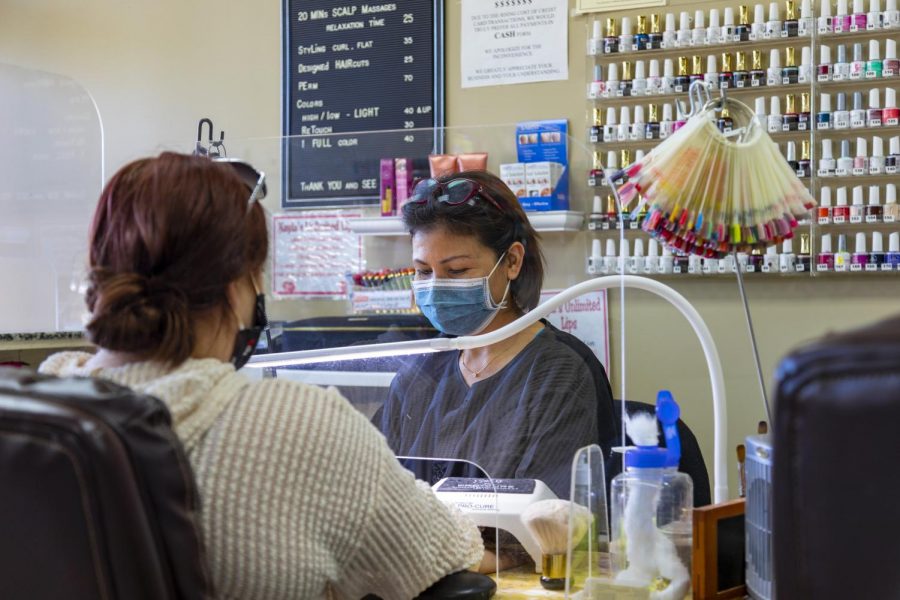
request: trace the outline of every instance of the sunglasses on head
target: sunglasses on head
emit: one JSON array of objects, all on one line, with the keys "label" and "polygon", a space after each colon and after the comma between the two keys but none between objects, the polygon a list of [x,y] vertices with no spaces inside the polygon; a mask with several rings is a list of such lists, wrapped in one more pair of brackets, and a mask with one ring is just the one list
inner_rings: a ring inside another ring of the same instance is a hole
[{"label": "sunglasses on head", "polygon": [[443,183],[433,178],[429,178],[420,181],[415,185],[409,201],[410,203],[421,204],[434,200],[453,206],[466,203],[473,205],[475,199],[482,199],[490,203],[500,212],[504,212],[500,204],[485,193],[481,184],[473,180],[465,178],[452,179]]},{"label": "sunglasses on head", "polygon": [[266,197],[267,191],[265,180],[265,173],[257,170],[246,162],[233,158],[220,157],[213,158],[214,162],[225,163],[231,166],[251,192],[248,202],[248,212],[252,207],[253,203]]}]

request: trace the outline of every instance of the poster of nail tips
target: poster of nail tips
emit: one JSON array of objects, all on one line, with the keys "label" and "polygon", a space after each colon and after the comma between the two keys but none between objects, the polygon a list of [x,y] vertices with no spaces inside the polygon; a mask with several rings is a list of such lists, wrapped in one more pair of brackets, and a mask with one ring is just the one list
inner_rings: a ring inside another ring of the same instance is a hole
[{"label": "poster of nail tips", "polygon": [[559,80],[568,79],[568,0],[462,0],[461,53],[462,88],[468,88]]}]

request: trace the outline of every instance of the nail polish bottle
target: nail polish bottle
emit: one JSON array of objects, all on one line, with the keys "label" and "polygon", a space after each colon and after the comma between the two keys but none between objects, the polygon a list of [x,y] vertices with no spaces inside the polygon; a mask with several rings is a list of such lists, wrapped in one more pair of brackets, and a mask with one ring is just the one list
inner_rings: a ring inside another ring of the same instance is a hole
[{"label": "nail polish bottle", "polygon": [[604,265],[603,270],[604,274],[614,274],[616,270],[617,257],[618,257],[615,245],[615,241],[610,239],[606,241],[606,250],[604,258]]},{"label": "nail polish bottle", "polygon": [[607,151],[607,157],[603,173],[603,185],[610,185],[615,182],[613,179],[619,168],[618,161],[618,157],[615,151]]},{"label": "nail polish bottle", "polygon": [[896,186],[893,182],[885,185],[885,201],[883,209],[883,223],[894,223],[900,220],[900,205],[897,204],[896,190]]},{"label": "nail polish bottle", "polygon": [[885,28],[895,28],[900,27],[900,12],[898,9],[897,0],[886,0],[886,8],[883,14],[882,25]]},{"label": "nail polish bottle", "polygon": [[589,141],[592,143],[598,143],[602,142],[603,138],[602,113],[602,108],[592,108],[592,124],[589,130]]},{"label": "nail polish bottle", "polygon": [[866,271],[877,271],[882,270],[885,263],[885,254],[883,250],[883,237],[881,232],[873,232],[872,237],[872,250],[868,257],[868,261],[865,268]]},{"label": "nail polish bottle", "polygon": [[673,273],[678,274],[687,273],[689,264],[689,258],[681,252],[675,253],[673,264]]},{"label": "nail polish bottle", "polygon": [[726,133],[732,131],[734,127],[734,120],[730,117],[730,113],[728,108],[722,108],[719,118],[717,120],[717,127],[722,133]]},{"label": "nail polish bottle", "polygon": [[632,263],[630,253],[630,245],[628,240],[626,239],[620,241],[620,249],[616,269],[616,274],[622,274],[629,271]]},{"label": "nail polish bottle", "polygon": [[836,16],[832,19],[834,33],[846,33],[850,31],[852,20],[848,10],[848,0],[837,0],[837,5]]},{"label": "nail polish bottle", "polygon": [[591,56],[599,55],[602,51],[602,45],[601,22],[598,18],[592,22],[592,32],[588,42],[588,54]]},{"label": "nail polish bottle", "polygon": [[865,234],[859,231],[856,235],[855,251],[851,256],[851,261],[850,270],[853,272],[859,272],[864,270],[868,262],[869,255],[866,249],[866,241]]},{"label": "nail polish bottle", "polygon": [[785,96],[786,106],[784,113],[782,116],[782,131],[798,131],[799,116],[796,110],[796,98],[792,93]]},{"label": "nail polish bottle", "polygon": [[643,96],[647,95],[648,85],[648,81],[645,75],[645,61],[639,59],[635,64],[635,70],[632,82],[631,93],[634,96]]},{"label": "nail polish bottle", "polygon": [[[769,22],[765,18],[765,7],[761,4],[756,4],[754,8],[754,16],[749,37],[751,41],[759,40],[772,37],[773,27],[775,37],[779,37],[781,23],[778,14],[778,5],[776,1],[769,4]],[[774,9],[774,22],[773,19],[773,7]]]},{"label": "nail polish bottle", "polygon": [[672,129],[673,134],[686,124],[687,118],[686,111],[682,102],[677,100],[676,100],[675,104],[676,114],[676,119],[673,124]]},{"label": "nail polish bottle", "polygon": [[617,26],[615,18],[609,17],[606,22],[606,35],[603,39],[603,53],[606,54],[617,53],[619,50],[618,46],[619,42],[619,39],[617,35]]},{"label": "nail polish bottle", "polygon": [[660,91],[661,94],[673,94],[675,90],[674,87],[675,79],[673,61],[667,58],[664,62],[664,74],[661,80]]},{"label": "nail polish bottle", "polygon": [[834,270],[834,256],[832,253],[832,243],[831,234],[824,234],[821,239],[819,252],[817,258],[816,270],[819,272],[828,272]]},{"label": "nail polish bottle", "polygon": [[605,88],[602,95],[609,98],[618,97],[622,95],[618,73],[618,65],[615,63],[610,63],[607,68],[607,79],[605,83]]},{"label": "nail polish bottle", "polygon": [[857,176],[867,175],[869,168],[869,158],[867,150],[867,142],[866,138],[858,137],[856,140],[856,145],[857,153],[854,161],[852,175]]},{"label": "nail polish bottle", "polygon": [[861,43],[854,43],[853,48],[853,59],[850,63],[849,75],[849,79],[854,80],[863,79],[865,72],[865,61],[863,58],[863,47]]},{"label": "nail polish bottle", "polygon": [[587,271],[589,275],[599,275],[603,264],[603,259],[601,251],[601,240],[595,238],[592,242],[592,246],[591,253],[588,258],[587,265]]},{"label": "nail polish bottle", "polygon": [[688,88],[690,81],[688,67],[688,57],[684,56],[680,56],[678,59],[678,74],[674,79],[674,92],[679,93],[686,92]]},{"label": "nail polish bottle", "polygon": [[660,265],[659,258],[659,243],[653,238],[651,238],[648,243],[648,250],[646,258],[645,256],[643,271],[646,274],[655,274],[659,272]]},{"label": "nail polish bottle", "polygon": [[881,107],[881,100],[879,97],[878,88],[872,88],[869,92],[869,109],[866,113],[866,127],[881,127],[882,112]]},{"label": "nail polish bottle", "polygon": [[798,162],[797,176],[803,178],[810,177],[811,173],[810,147],[810,143],[809,139],[801,140],[801,149],[800,158]]},{"label": "nail polish bottle", "polygon": [[662,256],[659,261],[660,264],[659,269],[659,274],[672,274],[674,271],[674,258],[671,251],[668,246],[663,246],[663,251]]},{"label": "nail polish bottle", "polygon": [[644,15],[637,16],[636,34],[634,39],[635,49],[639,51],[642,51],[650,49],[650,37],[648,31],[647,17]]},{"label": "nail polish bottle", "polygon": [[820,82],[826,82],[832,79],[831,48],[825,44],[820,47],[820,60],[816,70],[817,76],[817,80]]},{"label": "nail polish bottle", "polygon": [[703,273],[702,265],[702,261],[701,257],[693,254],[688,256],[688,262],[687,273],[694,275],[699,275]]},{"label": "nail polish bottle", "polygon": [[811,251],[810,236],[807,232],[800,235],[800,250],[795,267],[795,272],[809,272],[811,269]]},{"label": "nail polish bottle", "polygon": [[771,49],[769,64],[767,71],[767,84],[770,86],[782,84],[782,75],[781,58],[779,50],[777,49]]},{"label": "nail polish bottle", "polygon": [[789,47],[785,49],[785,65],[782,69],[781,74],[781,82],[783,85],[796,84],[799,80],[799,68],[796,64],[794,47]]},{"label": "nail polish bottle", "polygon": [[763,66],[763,53],[759,50],[752,50],[752,62],[750,74],[750,86],[755,87],[766,86],[767,74]]},{"label": "nail polish bottle", "polygon": [[884,107],[882,111],[882,125],[887,127],[900,125],[900,108],[897,107],[896,92],[894,88],[885,88],[885,98]]},{"label": "nail polish bottle", "polygon": [[632,256],[629,271],[632,274],[637,274],[643,272],[645,263],[643,239],[637,238],[634,243],[634,252]]},{"label": "nail polish bottle", "polygon": [[724,9],[722,34],[721,43],[729,44],[735,41],[736,29],[734,11],[732,7],[729,6]]},{"label": "nail polish bottle", "polygon": [[667,103],[663,105],[663,116],[659,126],[659,139],[665,139],[671,135],[673,131],[672,131],[674,122],[672,105]]},{"label": "nail polish bottle", "polygon": [[832,128],[838,130],[849,129],[850,125],[850,113],[847,109],[847,98],[845,92],[839,92],[837,95],[837,108],[832,114]]},{"label": "nail polish bottle", "polygon": [[832,223],[839,225],[845,224],[849,221],[850,215],[850,208],[847,202],[847,187],[841,187],[837,189],[836,200],[836,205],[832,210]]},{"label": "nail polish bottle", "polygon": [[600,187],[603,182],[603,172],[601,154],[600,150],[593,153],[592,169],[589,171],[588,182],[588,187]]},{"label": "nail polish bottle", "polygon": [[776,246],[769,246],[766,250],[765,254],[762,258],[761,272],[765,273],[778,272],[778,258]]},{"label": "nail polish bottle", "polygon": [[811,56],[812,52],[811,47],[805,46],[801,48],[801,62],[798,74],[798,83],[809,83],[812,78],[812,61]]},{"label": "nail polish bottle", "polygon": [[604,82],[602,79],[602,72],[601,65],[594,65],[593,74],[593,78],[588,87],[588,99],[595,99],[601,97],[605,86]]},{"label": "nail polish bottle", "polygon": [[831,221],[831,190],[830,186],[823,186],[820,190],[820,201],[817,210],[817,221],[819,225],[828,225]]},{"label": "nail polish bottle", "polygon": [[820,0],[820,7],[819,16],[817,22],[817,32],[821,34],[833,33],[832,21],[831,0]]},{"label": "nail polish bottle", "polygon": [[703,65],[702,56],[694,55],[692,58],[692,71],[689,77],[689,82],[688,86],[695,81],[702,81],[704,77],[703,72]]},{"label": "nail polish bottle", "polygon": [[814,20],[812,16],[811,0],[801,0],[798,33],[800,37],[808,37],[815,26]]},{"label": "nail polish bottle", "polygon": [[736,273],[736,265],[734,255],[730,254],[719,260],[718,269],[720,274],[731,273]]},{"label": "nail polish bottle", "polygon": [[[637,105],[634,109],[634,119],[631,127],[631,131],[629,137],[630,141],[637,141],[645,139],[645,131],[647,123],[646,123],[644,115],[644,109],[643,105]],[[623,167],[628,165],[623,163]]]},{"label": "nail polish bottle", "polygon": [[621,92],[620,96],[629,97],[633,94],[632,93],[633,80],[632,75],[632,63],[629,61],[625,61],[621,64],[622,72],[619,88]]},{"label": "nail polish bottle", "polygon": [[659,66],[659,59],[651,59],[649,66],[649,75],[646,80],[646,95],[657,95],[660,93],[661,81]]},{"label": "nail polish bottle", "polygon": [[[850,140],[841,140],[841,153],[836,162],[835,175],[839,177],[849,176],[852,172],[854,159],[850,153]],[[838,190],[838,204],[840,199],[840,190]]]},{"label": "nail polish bottle", "polygon": [[840,43],[837,47],[837,59],[832,67],[832,81],[841,81],[849,79],[850,69],[850,64],[847,59],[846,46]]},{"label": "nail polish bottle", "polygon": [[900,165],[900,136],[894,136],[890,138],[889,147],[890,154],[885,159],[885,174],[896,174]]},{"label": "nail polish bottle", "polygon": [[783,273],[787,273],[794,272],[795,268],[796,257],[793,252],[793,240],[789,238],[782,243],[782,251],[779,257],[778,270]]},{"label": "nail polish bottle", "polygon": [[680,14],[680,25],[676,37],[676,47],[685,48],[690,46],[692,37],[690,22],[690,14],[686,11],[682,11]]},{"label": "nail polish bottle", "polygon": [[735,57],[735,68],[733,72],[733,84],[735,88],[741,88],[750,87],[750,74],[747,69],[746,60],[746,55],[744,51],[737,51]]},{"label": "nail polish bottle", "polygon": [[883,208],[880,202],[880,189],[878,185],[870,185],[868,193],[868,204],[865,209],[865,222],[870,224],[882,222],[883,212]]},{"label": "nail polish bottle", "polygon": [[883,14],[880,8],[880,0],[869,0],[869,11],[867,15],[866,29],[870,31],[880,29],[883,27],[882,22]]},{"label": "nail polish bottle", "polygon": [[882,63],[883,68],[882,73],[883,77],[893,77],[900,74],[900,61],[897,57],[897,42],[893,39],[889,39],[885,41],[885,57]]},{"label": "nail polish bottle", "polygon": [[841,233],[838,237],[838,245],[837,250],[834,255],[834,270],[837,272],[845,272],[849,270],[851,260],[851,256],[848,250],[846,235]]},{"label": "nail polish bottle", "polygon": [[666,14],[665,28],[662,34],[660,47],[664,49],[669,49],[677,47],[676,40],[677,40],[677,36],[675,28],[675,15],[671,12]]},{"label": "nail polish bottle", "polygon": [[696,10],[695,13],[694,19],[691,44],[694,46],[702,46],[707,44],[707,31],[705,23],[705,10]]},{"label": "nail polish bottle", "polygon": [[709,89],[714,90],[719,88],[719,75],[717,66],[716,55],[707,55],[707,65],[706,72],[704,75],[704,81]]},{"label": "nail polish bottle", "polygon": [[709,26],[707,28],[707,45],[714,45],[722,43],[722,31],[720,25],[718,9],[712,8],[710,12]]},{"label": "nail polish bottle", "polygon": [[[836,162],[833,157],[832,140],[830,139],[822,139],[822,156],[819,160],[817,175],[820,177],[831,177],[835,175]],[[830,199],[830,189],[829,191],[829,201]]]},{"label": "nail polish bottle", "polygon": [[[606,221],[606,215],[602,211],[602,197],[596,194],[593,198],[593,209],[588,218],[588,230],[598,230],[602,229],[602,223]],[[599,247],[597,250],[597,254],[599,254]]]},{"label": "nail polish bottle", "polygon": [[867,111],[863,109],[862,92],[856,91],[853,96],[853,108],[850,113],[850,129],[859,128],[864,128],[866,125]]},{"label": "nail polish bottle", "polygon": [[820,111],[816,115],[816,126],[817,130],[830,130],[832,121],[831,104],[831,95],[823,92],[820,96]]},{"label": "nail polish bottle", "polygon": [[869,161],[869,175],[880,175],[885,174],[885,159],[883,149],[883,139],[875,135],[872,139],[872,154]]},{"label": "nail polish bottle", "polygon": [[606,124],[603,130],[603,142],[608,143],[613,142],[617,140],[618,127],[617,124],[616,112],[615,107],[608,107],[606,113]]},{"label": "nail polish bottle", "polygon": [[616,139],[619,142],[624,142],[628,140],[631,127],[631,112],[629,106],[621,106],[620,111],[618,129]]},{"label": "nail polish bottle", "polygon": [[878,40],[869,40],[869,54],[865,69],[865,77],[868,79],[881,78],[883,74],[883,62],[880,57],[880,45]]},{"label": "nail polish bottle", "polygon": [[[603,229],[619,229],[618,219],[619,213],[617,209],[616,202],[612,195],[607,195],[607,201],[606,220]],[[609,245],[609,241],[607,244],[607,256],[610,256]],[[611,256],[616,256],[615,249],[613,248]]]},{"label": "nail polish bottle", "polygon": [[662,46],[662,41],[663,37],[660,18],[660,14],[652,14],[651,19],[650,32],[648,36],[648,49],[660,49]]},{"label": "nail polish bottle", "polygon": [[797,14],[795,2],[792,0],[786,0],[786,14],[781,33],[781,37],[797,37],[799,34],[799,22],[797,18]]},{"label": "nail polish bottle", "polygon": [[803,92],[801,95],[801,108],[798,114],[798,125],[797,127],[799,131],[808,131],[811,127],[811,113],[810,96],[809,92]]},{"label": "nail polish bottle", "polygon": [[787,142],[786,155],[786,159],[788,164],[792,171],[797,173],[799,168],[799,164],[797,159],[796,148],[796,143],[792,141]]},{"label": "nail polish bottle", "polygon": [[865,31],[867,27],[867,14],[865,11],[865,7],[864,0],[853,0],[853,11],[850,29],[850,32]]},{"label": "nail polish bottle", "polygon": [[863,222],[864,218],[865,209],[863,201],[863,186],[855,186],[853,189],[853,199],[852,204],[850,207],[850,215],[849,222],[852,224],[859,224]]},{"label": "nail polish bottle", "polygon": [[660,124],[658,121],[658,106],[655,104],[650,104],[648,109],[649,117],[644,130],[644,139],[649,140],[657,140],[660,136]]},{"label": "nail polish bottle", "polygon": [[781,113],[780,104],[780,100],[778,96],[772,96],[770,99],[770,109],[768,119],[767,129],[769,133],[773,133],[782,131],[783,118]]},{"label": "nail polish bottle", "polygon": [[722,89],[727,89],[732,87],[733,70],[732,63],[732,56],[728,53],[721,53],[721,70],[718,76],[718,87]]},{"label": "nail polish bottle", "polygon": [[633,33],[631,19],[627,16],[621,18],[621,32],[619,36],[618,48],[620,52],[630,52],[636,50],[635,41]]},{"label": "nail polish bottle", "polygon": [[744,42],[749,41],[749,37],[751,29],[750,23],[749,10],[747,5],[739,5],[739,22],[735,28],[735,41],[739,41]]},{"label": "nail polish bottle", "polygon": [[719,270],[719,260],[714,258],[703,258],[702,273],[707,275],[714,274],[718,274]]},{"label": "nail polish bottle", "polygon": [[885,258],[885,268],[882,270],[893,271],[900,270],[900,232],[892,232],[889,237],[889,251]]},{"label": "nail polish bottle", "polygon": [[755,116],[754,118],[758,126],[764,129],[767,129],[767,119],[765,101],[765,97],[757,97],[755,100]]}]

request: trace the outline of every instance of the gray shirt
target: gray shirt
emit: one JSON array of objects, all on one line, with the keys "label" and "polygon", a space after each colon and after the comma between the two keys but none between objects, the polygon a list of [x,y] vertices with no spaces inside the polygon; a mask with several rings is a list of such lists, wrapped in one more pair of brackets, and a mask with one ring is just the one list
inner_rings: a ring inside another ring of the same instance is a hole
[{"label": "gray shirt", "polygon": [[[384,406],[374,417],[394,452],[402,456],[466,459],[478,464],[493,478],[532,478],[544,481],[561,499],[569,497],[572,458],[579,448],[594,443],[599,443],[607,455],[616,430],[610,386],[602,366],[587,347],[574,337],[545,323],[545,328],[499,372],[469,387],[460,371],[458,351],[414,357],[397,373]],[[478,476],[469,470],[440,463],[416,462],[407,464],[419,478],[434,483],[443,476]]]}]

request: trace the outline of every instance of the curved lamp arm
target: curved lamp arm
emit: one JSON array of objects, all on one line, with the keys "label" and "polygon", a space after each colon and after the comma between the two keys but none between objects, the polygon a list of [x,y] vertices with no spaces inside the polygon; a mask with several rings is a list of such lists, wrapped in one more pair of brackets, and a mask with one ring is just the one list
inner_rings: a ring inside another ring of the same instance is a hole
[{"label": "curved lamp arm", "polygon": [[481,335],[408,341],[258,355],[252,357],[246,367],[255,368],[268,368],[315,363],[470,349],[497,343],[527,328],[573,299],[586,293],[622,286],[647,291],[667,300],[687,319],[699,339],[709,371],[712,389],[714,434],[713,498],[716,503],[728,500],[728,483],[726,459],[727,437],[727,421],[724,378],[720,360],[712,335],[697,310],[680,294],[672,288],[658,281],[644,277],[628,275],[614,275],[588,280],[566,289],[513,322],[497,330]]}]

